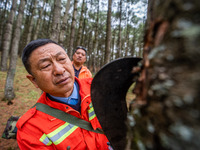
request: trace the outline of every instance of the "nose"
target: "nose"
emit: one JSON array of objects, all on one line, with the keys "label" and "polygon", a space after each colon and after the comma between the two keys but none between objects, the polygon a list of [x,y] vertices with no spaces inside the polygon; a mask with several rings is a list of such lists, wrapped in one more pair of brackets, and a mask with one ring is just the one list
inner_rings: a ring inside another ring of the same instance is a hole
[{"label": "nose", "polygon": [[54,62],[53,67],[53,73],[55,76],[59,75],[63,75],[63,74],[65,71],[65,69],[62,64],[58,63],[59,62]]},{"label": "nose", "polygon": [[82,54],[80,53],[79,52],[78,57],[82,57]]}]

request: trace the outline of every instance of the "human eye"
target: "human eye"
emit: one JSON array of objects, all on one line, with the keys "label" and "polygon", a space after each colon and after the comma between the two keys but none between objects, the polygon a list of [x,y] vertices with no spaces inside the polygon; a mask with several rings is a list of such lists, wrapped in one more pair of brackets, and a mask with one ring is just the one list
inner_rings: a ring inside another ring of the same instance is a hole
[{"label": "human eye", "polygon": [[49,68],[51,64],[44,64],[46,65],[42,65],[41,68],[41,69],[45,69]]},{"label": "human eye", "polygon": [[51,62],[47,61],[45,61],[39,64],[39,68],[42,70],[46,70],[46,69],[50,68],[51,64]]},{"label": "human eye", "polygon": [[63,57],[58,59],[60,60],[59,61],[65,60],[67,58]]},{"label": "human eye", "polygon": [[62,63],[65,63],[66,59],[66,57],[64,56],[59,56],[57,60],[58,61]]}]

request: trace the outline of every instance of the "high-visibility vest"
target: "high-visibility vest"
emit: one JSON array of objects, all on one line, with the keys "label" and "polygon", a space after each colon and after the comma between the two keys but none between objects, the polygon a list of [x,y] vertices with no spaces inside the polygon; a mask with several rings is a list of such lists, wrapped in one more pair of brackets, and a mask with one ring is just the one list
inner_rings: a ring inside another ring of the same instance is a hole
[{"label": "high-visibility vest", "polygon": [[[23,150],[44,149],[54,149],[65,150],[70,146],[70,150],[77,149],[85,150],[83,149],[92,150],[105,150],[109,148],[107,144],[108,140],[104,134],[100,134],[93,132],[88,131],[79,127],[63,121],[44,113],[40,111],[36,110],[36,108],[31,108],[21,117],[17,123],[18,132],[17,135],[17,139],[19,147]],[[90,93],[90,86],[92,79],[88,80],[89,79],[84,79],[80,80],[76,78],[77,82],[79,85],[80,91],[79,91],[81,98],[81,113],[80,113],[69,106],[65,104],[59,103],[51,100],[47,97],[45,91],[41,96],[37,102],[46,104],[54,108],[59,109],[68,113],[75,116],[90,122],[94,130],[101,127],[94,111],[91,100]]]},{"label": "high-visibility vest", "polygon": [[[47,134],[43,134],[41,138],[40,137],[40,141],[46,145],[51,145],[53,143],[56,145],[60,143],[71,134],[79,127],[72,124],[66,122],[65,124],[59,127],[53,131]],[[96,117],[96,115],[94,111],[94,109],[92,105],[92,103],[89,104],[90,109],[88,109],[89,121],[90,121]]]},{"label": "high-visibility vest", "polygon": [[91,72],[89,70],[86,66],[82,66],[82,67],[79,74],[78,78],[80,79],[87,78],[91,78],[92,76]]}]

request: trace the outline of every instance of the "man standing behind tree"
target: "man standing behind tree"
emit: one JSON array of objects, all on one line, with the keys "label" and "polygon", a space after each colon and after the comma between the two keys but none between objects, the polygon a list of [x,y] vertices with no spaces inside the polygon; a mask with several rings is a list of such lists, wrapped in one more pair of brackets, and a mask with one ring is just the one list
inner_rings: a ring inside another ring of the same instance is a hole
[{"label": "man standing behind tree", "polygon": [[91,78],[92,76],[91,72],[90,71],[87,67],[83,65],[86,61],[86,59],[87,49],[81,46],[78,46],[75,50],[73,56],[73,60],[72,62],[75,73],[75,76],[80,79],[83,78]]}]

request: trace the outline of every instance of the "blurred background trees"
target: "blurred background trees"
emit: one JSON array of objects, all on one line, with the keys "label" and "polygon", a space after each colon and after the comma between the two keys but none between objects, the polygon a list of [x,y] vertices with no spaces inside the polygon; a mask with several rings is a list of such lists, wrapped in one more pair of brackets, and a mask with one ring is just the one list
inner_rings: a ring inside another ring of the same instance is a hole
[{"label": "blurred background trees", "polygon": [[0,47],[1,61],[0,65],[1,71],[8,71],[7,81],[6,85],[7,89],[6,99],[12,99],[14,96],[13,83],[16,67],[16,58],[21,56],[24,47],[32,40],[40,38],[49,38],[59,43],[64,47],[71,59],[74,48],[80,45],[86,47],[88,50],[87,61],[87,65],[94,74],[106,63],[119,57],[132,56],[142,57],[144,23],[146,19],[147,0],[106,0],[80,0],[82,1],[74,0],[11,0],[2,0],[0,3]]}]

